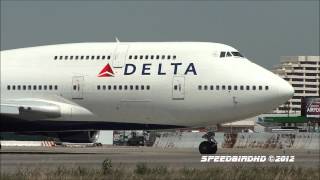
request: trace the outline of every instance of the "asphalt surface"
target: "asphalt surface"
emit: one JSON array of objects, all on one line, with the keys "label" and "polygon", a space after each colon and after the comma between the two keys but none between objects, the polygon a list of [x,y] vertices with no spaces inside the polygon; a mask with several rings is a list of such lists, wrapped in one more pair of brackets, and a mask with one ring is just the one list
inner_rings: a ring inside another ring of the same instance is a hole
[{"label": "asphalt surface", "polygon": [[22,168],[56,168],[60,166],[66,167],[79,167],[100,168],[102,163],[106,159],[110,159],[114,167],[135,168],[136,164],[142,162],[148,164],[149,167],[164,166],[171,168],[182,168],[186,167],[191,168],[204,168],[212,166],[235,166],[239,165],[250,166],[273,166],[277,165],[284,166],[296,166],[303,167],[320,168],[320,154],[319,150],[293,150],[289,149],[285,150],[275,149],[219,149],[216,155],[274,155],[295,155],[295,162],[272,163],[268,162],[258,163],[230,163],[232,162],[224,163],[212,162],[206,163],[200,162],[201,156],[196,149],[166,149],[146,147],[126,147],[104,146],[102,147],[25,147],[2,147],[0,152],[1,168],[1,172],[12,172]]}]

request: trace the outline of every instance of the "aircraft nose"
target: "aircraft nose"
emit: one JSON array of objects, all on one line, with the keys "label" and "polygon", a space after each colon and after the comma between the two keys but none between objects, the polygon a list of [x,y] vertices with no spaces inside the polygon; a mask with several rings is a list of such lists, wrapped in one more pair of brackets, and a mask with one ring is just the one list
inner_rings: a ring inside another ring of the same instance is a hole
[{"label": "aircraft nose", "polygon": [[278,89],[277,87],[279,95],[279,96],[284,99],[286,100],[284,101],[288,100],[293,97],[294,93],[294,88],[286,81],[280,78],[278,84],[277,83]]}]

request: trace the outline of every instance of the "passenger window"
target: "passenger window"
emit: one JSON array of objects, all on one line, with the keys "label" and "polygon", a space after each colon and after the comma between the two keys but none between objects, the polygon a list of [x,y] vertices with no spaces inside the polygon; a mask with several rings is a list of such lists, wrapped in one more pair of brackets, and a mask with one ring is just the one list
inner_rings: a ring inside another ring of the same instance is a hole
[{"label": "passenger window", "polygon": [[[73,90],[76,90],[77,88],[77,86],[75,85],[73,85]],[[50,85],[49,88],[51,91]]]},{"label": "passenger window", "polygon": [[15,90],[15,85],[14,86],[13,84],[12,89]]},{"label": "passenger window", "polygon": [[33,90],[37,90],[37,86],[35,84],[33,87]]},{"label": "passenger window", "polygon": [[151,55],[150,59],[154,59],[154,55]]},{"label": "passenger window", "polygon": [[[176,85],[174,85],[174,90],[178,90],[178,86]],[[198,89],[201,90],[201,88]],[[199,87],[200,87],[200,86],[199,85]]]},{"label": "passenger window", "polygon": [[63,59],[63,55],[62,57],[61,55],[59,59],[62,60]]},{"label": "passenger window", "polygon": [[222,85],[222,90],[225,90],[226,89],[225,85]]},{"label": "passenger window", "polygon": [[108,90],[111,90],[112,88],[112,86],[110,85],[108,85]]},{"label": "passenger window", "polygon": [[90,57],[88,56],[86,56],[86,60],[89,60]]},{"label": "passenger window", "polygon": [[130,90],[133,90],[134,88],[134,86],[132,85],[130,85]]},{"label": "passenger window", "polygon": [[170,59],[172,57],[169,55],[168,54],[167,59]]},{"label": "passenger window", "polygon": [[91,56],[91,60],[94,60],[95,58],[95,56]]},{"label": "passenger window", "polygon": [[134,59],[137,59],[139,57],[136,55],[135,54]]},{"label": "passenger window", "polygon": [[162,59],[165,59],[165,55],[162,55]]},{"label": "passenger window", "polygon": [[57,60],[57,56],[54,56],[54,60]]},{"label": "passenger window", "polygon": [[158,55],[157,54],[156,59],[159,59],[161,57]]},{"label": "passenger window", "polygon": [[143,57],[144,56],[140,55],[140,59],[143,59]]},{"label": "passenger window", "polygon": [[150,90],[150,86],[148,84],[146,87],[147,90]]},{"label": "passenger window", "polygon": [[119,85],[119,90],[122,90],[122,85]]},{"label": "passenger window", "polygon": [[7,88],[7,90],[10,90],[10,85],[8,85]]},{"label": "passenger window", "polygon": [[108,54],[107,59],[110,60],[111,58],[110,54],[109,56]]},{"label": "passenger window", "polygon": [[47,85],[44,85],[44,90],[47,90]]},{"label": "passenger window", "polygon": [[79,56],[75,56],[75,59],[78,60]]},{"label": "passenger window", "polygon": [[58,86],[56,84],[54,87],[55,90],[58,90]]},{"label": "passenger window", "polygon": [[144,85],[141,85],[141,90],[144,90]]},{"label": "passenger window", "polygon": [[242,84],[240,87],[240,90],[244,90],[244,86]]},{"label": "passenger window", "polygon": [[269,86],[265,86],[265,90],[269,90]]},{"label": "passenger window", "polygon": [[214,90],[214,86],[212,85],[210,85],[210,90]]},{"label": "passenger window", "polygon": [[17,87],[17,90],[21,90],[21,86],[19,84]]},{"label": "passenger window", "polygon": [[70,56],[70,60],[74,59],[73,58],[73,56]]},{"label": "passenger window", "polygon": [[105,60],[105,56],[104,55],[100,58],[103,60]]},{"label": "passenger window", "polygon": [[106,90],[106,85],[104,85],[102,86],[103,90]]},{"label": "passenger window", "polygon": [[204,90],[207,90],[208,88],[208,86],[206,84],[204,87]]},{"label": "passenger window", "polygon": [[225,52],[224,51],[220,53],[220,57],[225,57]]},{"label": "passenger window", "polygon": [[259,86],[259,90],[262,90],[262,86]]},{"label": "passenger window", "polygon": [[252,90],[256,90],[256,86],[253,86]]},{"label": "passenger window", "polygon": [[173,59],[176,59],[176,57],[177,56],[173,55]]},{"label": "passenger window", "polygon": [[117,90],[117,86],[115,84],[113,87],[113,90]]},{"label": "passenger window", "polygon": [[216,85],[216,90],[219,90],[220,88],[220,86],[218,85]]},{"label": "passenger window", "polygon": [[65,56],[65,60],[68,60],[68,56]]},{"label": "passenger window", "polygon": [[202,90],[202,86],[200,84],[198,87],[198,90]]},{"label": "passenger window", "polygon": [[250,90],[250,86],[247,85],[246,88],[246,90]]},{"label": "passenger window", "polygon": [[131,56],[130,54],[129,59],[132,59],[132,55]]},{"label": "passenger window", "polygon": [[146,61],[148,59],[148,55],[146,55],[145,57]]},{"label": "passenger window", "polygon": [[82,55],[80,59],[83,60],[84,59],[84,55],[83,57]]},{"label": "passenger window", "polygon": [[23,90],[26,90],[26,85],[23,85]]},{"label": "passenger window", "polygon": [[97,90],[100,90],[100,85],[97,85]]},{"label": "passenger window", "polygon": [[238,88],[238,86],[234,86],[234,90],[237,90]]},{"label": "passenger window", "polygon": [[52,90],[52,85],[49,85],[49,90]]},{"label": "passenger window", "polygon": [[139,90],[139,86],[137,84],[135,87],[136,90]]},{"label": "passenger window", "polygon": [[99,57],[98,55],[96,59],[99,60],[100,59],[100,55]]},{"label": "passenger window", "polygon": [[39,90],[42,90],[42,86],[40,84],[38,87]]},{"label": "passenger window", "polygon": [[228,90],[232,90],[232,86],[229,85],[228,88]]},{"label": "passenger window", "polygon": [[126,85],[124,85],[124,90],[127,90],[128,88],[128,86]]}]

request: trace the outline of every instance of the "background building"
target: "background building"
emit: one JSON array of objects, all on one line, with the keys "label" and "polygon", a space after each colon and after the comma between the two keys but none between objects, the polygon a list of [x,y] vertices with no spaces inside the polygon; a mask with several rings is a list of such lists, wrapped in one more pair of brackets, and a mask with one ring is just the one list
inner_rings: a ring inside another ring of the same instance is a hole
[{"label": "background building", "polygon": [[286,103],[280,106],[274,110],[274,113],[287,114],[300,114],[301,108],[301,98],[304,97],[311,97],[309,96],[318,97],[320,94],[319,86],[320,82],[320,56],[285,56],[280,58],[280,65],[276,66],[273,72],[281,77],[290,83],[294,87],[295,91],[293,98]]}]

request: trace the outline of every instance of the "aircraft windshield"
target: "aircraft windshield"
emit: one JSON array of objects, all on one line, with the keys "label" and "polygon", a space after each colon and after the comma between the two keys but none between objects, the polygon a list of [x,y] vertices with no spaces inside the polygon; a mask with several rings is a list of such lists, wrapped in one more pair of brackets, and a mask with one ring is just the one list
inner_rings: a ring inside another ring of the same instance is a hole
[{"label": "aircraft windshield", "polygon": [[221,52],[220,53],[220,58],[229,57],[233,57],[231,56],[236,57],[245,57],[239,52],[234,51],[234,52],[223,51]]},{"label": "aircraft windshield", "polygon": [[244,57],[243,55],[238,52],[231,52],[233,56]]}]

